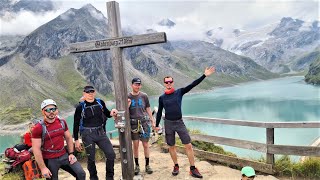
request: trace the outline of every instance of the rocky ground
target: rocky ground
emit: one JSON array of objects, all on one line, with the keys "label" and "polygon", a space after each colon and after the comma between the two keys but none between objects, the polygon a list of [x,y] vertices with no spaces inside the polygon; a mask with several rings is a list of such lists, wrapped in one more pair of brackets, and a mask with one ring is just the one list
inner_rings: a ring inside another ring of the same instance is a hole
[{"label": "rocky ground", "polygon": [[[169,153],[165,153],[161,152],[160,147],[155,144],[150,147],[151,154],[150,157],[150,164],[154,171],[153,174],[146,174],[144,167],[144,160],[142,144],[140,144],[140,165],[141,171],[139,175],[133,179],[156,180],[163,180],[170,179],[179,180],[183,180],[196,179],[189,175],[189,163],[186,155],[178,153],[178,158],[180,169],[180,174],[177,176],[172,176],[171,172],[173,168],[173,164]],[[196,165],[203,176],[205,180],[240,180],[241,174],[239,170],[233,169],[225,166],[212,164],[206,161],[201,161],[198,159],[196,159]],[[105,162],[97,162],[97,168],[98,174],[100,179],[104,179],[105,175]],[[115,179],[121,179],[121,164],[118,159],[115,164]],[[275,180],[278,178],[268,175],[258,175],[254,180]],[[68,174],[62,171],[59,175],[59,179],[64,180],[75,179]],[[87,179],[89,179],[89,174],[86,168],[87,166],[85,162],[82,162],[82,166],[83,166],[87,174]]]}]

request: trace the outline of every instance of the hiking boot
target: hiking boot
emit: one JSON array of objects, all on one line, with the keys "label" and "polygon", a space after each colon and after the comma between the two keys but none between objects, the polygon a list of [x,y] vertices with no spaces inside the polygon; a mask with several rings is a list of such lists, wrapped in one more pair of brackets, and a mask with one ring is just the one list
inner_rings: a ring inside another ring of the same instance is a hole
[{"label": "hiking boot", "polygon": [[172,172],[173,177],[174,176],[177,176],[179,173],[179,166],[174,166],[174,168]]},{"label": "hiking boot", "polygon": [[151,165],[147,165],[145,168],[146,173],[148,174],[152,174],[153,172],[153,171],[150,166]]},{"label": "hiking boot", "polygon": [[195,169],[191,170],[190,171],[190,175],[191,175],[196,178],[203,178],[203,177],[200,173],[196,167]]},{"label": "hiking boot", "polygon": [[136,166],[134,170],[134,174],[137,175],[138,175],[140,171],[140,167],[138,166]]}]

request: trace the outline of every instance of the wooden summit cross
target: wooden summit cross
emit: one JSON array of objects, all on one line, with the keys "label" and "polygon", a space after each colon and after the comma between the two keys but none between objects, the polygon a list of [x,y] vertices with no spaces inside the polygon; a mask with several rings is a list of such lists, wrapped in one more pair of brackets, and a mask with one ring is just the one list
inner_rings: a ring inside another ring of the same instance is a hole
[{"label": "wooden summit cross", "polygon": [[108,23],[110,30],[111,38],[100,40],[82,42],[70,44],[70,53],[77,53],[94,51],[105,50],[111,50],[111,55],[113,70],[114,83],[114,87],[116,99],[116,108],[120,111],[124,111],[125,127],[120,129],[119,130],[120,151],[122,170],[122,178],[128,180],[132,180],[134,175],[133,164],[132,144],[131,137],[131,131],[129,114],[128,109],[128,98],[126,81],[124,69],[124,62],[122,56],[122,48],[144,45],[151,44],[161,43],[166,42],[166,36],[165,32],[122,37],[120,18],[119,8],[119,4],[114,1],[107,2],[108,19]]}]

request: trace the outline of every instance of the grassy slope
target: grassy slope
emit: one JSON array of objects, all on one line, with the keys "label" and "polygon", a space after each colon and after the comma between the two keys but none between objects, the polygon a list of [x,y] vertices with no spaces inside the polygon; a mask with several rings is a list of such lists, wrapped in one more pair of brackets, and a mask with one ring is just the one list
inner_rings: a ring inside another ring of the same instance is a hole
[{"label": "grassy slope", "polygon": [[[81,75],[74,69],[74,61],[67,57],[57,61],[50,61],[51,67],[56,70],[54,77],[45,76],[40,76],[38,72],[39,69],[31,67],[18,57],[10,62],[13,67],[12,71],[16,71],[17,73],[7,77],[5,79],[1,79],[1,83],[5,84],[5,93],[2,94],[0,104],[0,122],[4,124],[15,124],[27,121],[32,118],[40,116],[39,106],[42,101],[47,98],[51,98],[57,101],[59,107],[62,111],[70,109],[78,101],[82,94],[81,88],[85,85],[85,81]],[[42,67],[41,71],[46,71]],[[15,94],[18,96],[13,96]]]},{"label": "grassy slope", "polygon": [[313,62],[310,66],[309,71],[305,77],[305,80],[307,83],[320,85],[320,56],[319,56],[316,61]]},{"label": "grassy slope", "polygon": [[[15,124],[27,121],[32,118],[40,116],[39,105],[44,99],[49,98],[56,100],[59,106],[60,110],[64,111],[69,110],[77,103],[82,94],[82,89],[87,83],[83,76],[75,68],[74,60],[70,55],[57,60],[43,60],[36,67],[32,67],[25,63],[23,59],[17,56],[4,66],[13,66],[8,69],[12,72],[17,72],[13,75],[0,79],[0,83],[6,85],[3,93],[0,99],[0,123],[5,124]],[[176,83],[176,87],[182,87],[190,83],[201,75],[204,69],[196,68],[190,62],[191,57],[187,55],[183,56],[178,55],[174,57],[173,66],[169,70],[167,66],[159,66],[161,73],[154,77],[146,76],[148,83],[145,83],[142,90],[150,95],[159,95],[159,90],[162,84],[162,77],[168,73],[172,73],[175,78],[177,75]],[[221,74],[213,74],[195,88],[195,90],[209,90],[218,86],[227,86],[249,81],[254,79],[245,76],[233,77]],[[266,79],[275,77],[270,74],[263,73],[259,75],[259,70],[254,74],[259,78]],[[96,96],[106,100],[114,99],[112,94],[105,96],[99,94]],[[138,72],[135,70],[130,73],[136,76]],[[11,96],[15,94],[18,96]]]}]

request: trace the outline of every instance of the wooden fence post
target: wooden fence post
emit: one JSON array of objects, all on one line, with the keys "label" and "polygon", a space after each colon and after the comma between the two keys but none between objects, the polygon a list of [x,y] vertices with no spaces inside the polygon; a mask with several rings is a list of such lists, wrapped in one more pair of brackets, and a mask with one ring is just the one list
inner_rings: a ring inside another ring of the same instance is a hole
[{"label": "wooden fence post", "polygon": [[274,143],[274,128],[266,128],[266,139],[267,149],[266,158],[267,164],[271,164],[273,168],[275,162],[273,161],[275,161],[274,158],[274,154],[269,153],[268,147],[270,146],[268,145],[273,145]]}]

